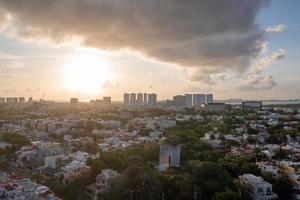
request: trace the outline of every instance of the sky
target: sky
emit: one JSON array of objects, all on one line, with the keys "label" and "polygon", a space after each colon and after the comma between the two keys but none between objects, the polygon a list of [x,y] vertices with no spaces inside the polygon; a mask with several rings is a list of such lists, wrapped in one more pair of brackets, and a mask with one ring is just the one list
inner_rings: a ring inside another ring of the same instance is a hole
[{"label": "sky", "polygon": [[213,93],[216,99],[240,98],[245,99],[287,99],[300,98],[300,61],[300,23],[300,0],[189,0],[185,1],[179,0],[56,0],[0,0],[0,96],[31,96],[36,99],[44,98],[55,100],[67,100],[73,96],[84,100],[110,96],[116,101],[122,100],[122,94],[126,92],[139,92],[158,93],[158,99],[172,98],[173,95],[191,93]]}]

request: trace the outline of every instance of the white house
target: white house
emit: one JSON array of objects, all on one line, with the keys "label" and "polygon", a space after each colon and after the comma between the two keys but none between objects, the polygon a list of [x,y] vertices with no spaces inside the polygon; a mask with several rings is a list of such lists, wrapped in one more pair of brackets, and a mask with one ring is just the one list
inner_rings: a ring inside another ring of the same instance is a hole
[{"label": "white house", "polygon": [[243,191],[249,193],[254,200],[273,200],[277,198],[279,196],[273,192],[272,189],[272,185],[264,180],[262,177],[258,177],[252,174],[245,174],[240,176],[239,177],[240,183],[242,187]]},{"label": "white house", "polygon": [[280,172],[280,170],[277,164],[272,162],[258,162],[256,163],[258,167],[262,173],[271,173],[273,176],[277,177]]},{"label": "white house", "polygon": [[66,181],[70,181],[80,175],[88,171],[89,169],[89,168],[84,162],[76,161],[78,160],[74,160],[67,165],[62,168],[64,179]]},{"label": "white house", "polygon": [[64,161],[68,159],[68,157],[62,154],[61,155],[51,156],[45,157],[44,164],[45,167],[48,167],[54,169],[58,166],[57,165],[58,161],[60,160]]}]

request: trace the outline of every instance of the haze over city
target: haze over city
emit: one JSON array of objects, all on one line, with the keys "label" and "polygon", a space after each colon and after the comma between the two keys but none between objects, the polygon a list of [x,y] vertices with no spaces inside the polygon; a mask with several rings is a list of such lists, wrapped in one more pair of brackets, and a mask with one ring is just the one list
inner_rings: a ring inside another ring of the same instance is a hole
[{"label": "haze over city", "polygon": [[300,0],[0,0],[0,200],[300,200],[300,34]]},{"label": "haze over city", "polygon": [[116,1],[94,0],[83,1],[55,0],[50,1],[40,0],[0,0],[0,96],[31,96],[36,99],[45,98],[55,100],[67,100],[71,97],[77,97],[81,99],[90,99],[110,95],[114,101],[121,101],[124,92],[139,92],[158,93],[159,100],[169,98],[174,95],[188,93],[214,93],[216,99],[242,98],[247,99],[288,99],[299,98],[300,89],[299,68],[300,57],[299,52],[300,35],[299,12],[300,2],[296,0],[257,0],[207,1],[203,0],[193,1],[163,1],[155,0],[133,1],[120,0]]}]

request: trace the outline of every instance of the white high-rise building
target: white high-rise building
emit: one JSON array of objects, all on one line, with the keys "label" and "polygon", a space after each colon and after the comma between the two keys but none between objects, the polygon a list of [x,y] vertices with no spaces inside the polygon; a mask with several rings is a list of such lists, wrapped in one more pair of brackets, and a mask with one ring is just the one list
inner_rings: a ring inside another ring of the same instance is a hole
[{"label": "white high-rise building", "polygon": [[197,107],[203,105],[201,104],[205,104],[205,94],[193,94],[193,106]]},{"label": "white high-rise building", "polygon": [[153,106],[155,106],[157,102],[157,94],[153,93],[152,94],[148,94],[148,105]]},{"label": "white high-rise building", "polygon": [[142,93],[138,93],[137,96],[137,105],[143,105],[143,94]]},{"label": "white high-rise building", "polygon": [[208,104],[213,103],[213,94],[206,94],[206,104]]},{"label": "white high-rise building", "polygon": [[124,105],[129,105],[130,101],[130,98],[128,93],[125,93],[123,96],[123,101]]},{"label": "white high-rise building", "polygon": [[148,97],[147,93],[144,93],[144,97],[143,101],[144,105],[147,105],[148,103],[148,98],[146,97]]},{"label": "white high-rise building", "polygon": [[193,95],[191,94],[185,94],[185,106],[189,108],[192,107],[193,103]]},{"label": "white high-rise building", "polygon": [[136,105],[136,94],[135,93],[131,93],[130,96],[130,105]]}]

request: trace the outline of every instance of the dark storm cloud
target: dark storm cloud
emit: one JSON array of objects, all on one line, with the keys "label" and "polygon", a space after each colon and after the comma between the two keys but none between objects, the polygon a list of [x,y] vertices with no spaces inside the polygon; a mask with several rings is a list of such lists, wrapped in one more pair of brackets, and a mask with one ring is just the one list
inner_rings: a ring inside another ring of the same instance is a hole
[{"label": "dark storm cloud", "polygon": [[241,71],[247,67],[250,60],[260,54],[264,31],[257,25],[257,14],[268,2],[268,0],[25,0],[0,0],[0,6],[12,15],[13,27],[8,30],[13,36],[29,40],[42,37],[49,38],[54,42],[59,43],[75,37],[81,39],[84,45],[109,50],[129,49],[140,52],[148,56],[163,61],[190,67],[195,66],[207,69],[211,68],[219,70],[230,69]]}]

